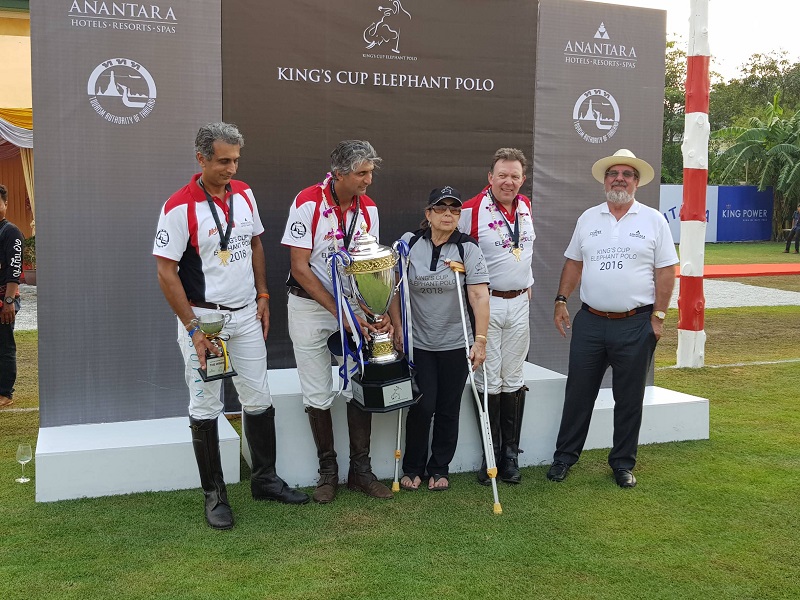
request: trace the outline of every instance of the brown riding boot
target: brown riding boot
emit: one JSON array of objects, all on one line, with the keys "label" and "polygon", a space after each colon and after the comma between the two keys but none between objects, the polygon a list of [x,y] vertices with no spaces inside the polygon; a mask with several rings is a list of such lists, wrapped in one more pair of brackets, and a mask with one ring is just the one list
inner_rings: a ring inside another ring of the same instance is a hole
[{"label": "brown riding boot", "polygon": [[347,414],[350,442],[350,465],[347,482],[348,490],[361,491],[371,497],[382,499],[388,499],[393,498],[393,494],[389,488],[378,481],[371,469],[369,453],[371,433],[371,413],[364,411],[348,401],[347,406]]},{"label": "brown riding boot", "polygon": [[315,490],[312,496],[313,500],[318,503],[330,503],[335,499],[339,483],[337,455],[334,449],[334,438],[330,410],[323,410],[307,406],[306,410],[316,446],[319,463],[319,472],[320,476]]}]

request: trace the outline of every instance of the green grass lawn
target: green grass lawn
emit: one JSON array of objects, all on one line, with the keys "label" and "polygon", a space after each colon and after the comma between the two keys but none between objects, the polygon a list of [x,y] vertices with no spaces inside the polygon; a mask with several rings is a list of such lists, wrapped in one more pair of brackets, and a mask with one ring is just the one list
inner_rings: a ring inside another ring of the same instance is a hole
[{"label": "green grass lawn", "polygon": [[[453,476],[453,489],[447,493],[403,492],[390,502],[378,502],[344,489],[334,504],[293,507],[251,501],[247,482],[228,487],[238,524],[231,532],[212,531],[202,520],[202,497],[198,489],[35,504],[33,484],[14,484],[20,466],[13,461],[17,443],[36,440],[38,412],[0,413],[0,505],[4,509],[0,537],[0,599],[248,598],[327,599],[401,597],[521,599],[794,599],[800,597],[798,494],[800,487],[800,416],[796,387],[798,363],[697,369],[658,369],[655,384],[710,398],[711,440],[642,446],[636,472],[640,485],[629,491],[614,486],[603,450],[587,451],[562,485],[545,480],[546,467],[523,468],[523,485],[500,487],[504,515],[492,516],[490,491],[474,483],[473,473]],[[794,307],[707,310],[707,364],[799,358],[800,310]],[[21,383],[16,406],[36,405],[35,370],[36,332],[17,336],[28,382]],[[676,333],[670,330],[657,351],[657,366],[674,365]]]},{"label": "green grass lawn", "polygon": [[795,263],[800,262],[800,255],[794,254],[792,244],[792,253],[784,254],[785,242],[738,242],[736,243],[705,243],[705,264],[711,265],[734,264],[759,264],[782,263]]}]

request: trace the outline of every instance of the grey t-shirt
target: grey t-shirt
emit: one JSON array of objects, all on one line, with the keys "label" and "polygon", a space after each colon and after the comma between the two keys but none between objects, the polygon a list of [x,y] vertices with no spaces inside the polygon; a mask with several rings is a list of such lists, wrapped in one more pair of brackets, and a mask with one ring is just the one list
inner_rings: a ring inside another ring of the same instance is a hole
[{"label": "grey t-shirt", "polygon": [[[412,246],[409,255],[409,283],[414,347],[429,351],[452,350],[465,347],[457,292],[462,294],[466,312],[468,303],[464,288],[465,280],[468,285],[489,283],[489,275],[482,252],[474,239],[456,230],[448,241],[437,249],[432,245],[429,229]],[[456,291],[455,272],[445,263],[447,259],[464,263],[467,273],[458,275],[463,289]],[[408,232],[401,237],[407,244],[416,233]],[[467,317],[467,329],[471,345],[473,341],[471,326]],[[463,262],[456,241],[460,240],[464,252]]]}]

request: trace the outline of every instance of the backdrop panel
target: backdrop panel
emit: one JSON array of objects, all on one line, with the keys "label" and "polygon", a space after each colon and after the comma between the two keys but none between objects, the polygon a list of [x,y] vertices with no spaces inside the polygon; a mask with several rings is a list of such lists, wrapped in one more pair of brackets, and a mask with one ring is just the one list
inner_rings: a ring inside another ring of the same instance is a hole
[{"label": "backdrop panel", "polygon": [[[454,0],[435,2],[416,0],[389,3],[394,8],[378,9],[387,3],[376,0],[305,0],[271,5],[268,11],[260,0],[226,1],[223,22],[224,118],[238,124],[246,138],[239,175],[253,187],[267,231],[264,236],[271,294],[270,368],[291,367],[294,361],[286,325],[285,281],[289,264],[289,250],[279,245],[291,201],[300,189],[321,181],[329,167],[329,153],[341,139],[369,139],[384,160],[368,192],[380,206],[382,243],[390,243],[419,224],[431,188],[451,184],[469,198],[483,188],[493,152],[500,146],[516,146],[531,155],[537,3],[526,0]],[[530,177],[523,192],[530,195]]]},{"label": "backdrop panel", "polygon": [[[658,209],[663,105],[666,12],[570,0],[540,0],[537,64],[533,205],[537,236],[534,246],[534,300],[532,312],[532,340],[529,361],[561,373],[567,370],[569,343],[561,338],[553,324],[553,306],[566,249],[578,217],[585,209],[604,201],[603,187],[591,176],[591,166],[599,158],[610,155],[620,148],[627,148],[650,163],[657,170],[654,182],[637,192],[637,200]],[[577,289],[568,302],[573,316],[581,306]]]},{"label": "backdrop panel", "polygon": [[198,125],[221,117],[220,0],[157,0],[147,4],[53,0],[31,1],[32,65],[36,137],[37,250],[41,426],[147,419],[186,414],[187,400],[173,317],[158,287],[152,248],[159,208],[172,192],[187,182],[195,170],[193,143]]}]

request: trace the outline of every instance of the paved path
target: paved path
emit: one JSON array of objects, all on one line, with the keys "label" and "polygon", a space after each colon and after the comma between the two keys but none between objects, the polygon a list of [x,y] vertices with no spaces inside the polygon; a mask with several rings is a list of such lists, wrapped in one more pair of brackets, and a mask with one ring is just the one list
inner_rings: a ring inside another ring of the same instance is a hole
[{"label": "paved path", "polygon": [[[734,282],[705,279],[704,284],[704,293],[706,297],[706,308],[716,308],[758,306],[800,306],[800,292],[795,292],[742,284]],[[22,299],[22,310],[18,313],[16,323],[16,330],[37,330],[37,287],[22,284],[20,287]],[[677,299],[679,287],[678,281],[669,307],[677,309]]]}]

